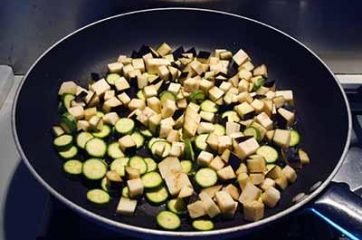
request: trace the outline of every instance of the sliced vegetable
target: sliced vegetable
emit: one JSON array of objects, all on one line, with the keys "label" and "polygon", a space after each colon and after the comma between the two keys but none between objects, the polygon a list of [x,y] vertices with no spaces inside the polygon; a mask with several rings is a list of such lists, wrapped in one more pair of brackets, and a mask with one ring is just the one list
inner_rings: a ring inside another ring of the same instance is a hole
[{"label": "sliced vegetable", "polygon": [[82,170],[85,177],[90,180],[98,180],[102,179],[105,175],[107,171],[107,167],[103,161],[102,160],[93,158],[94,159],[89,159],[83,163],[83,168]]},{"label": "sliced vegetable", "polygon": [[66,173],[72,175],[78,175],[82,173],[82,167],[83,163],[81,161],[72,159],[74,160],[69,160],[64,163],[63,168]]},{"label": "sliced vegetable", "polygon": [[195,175],[195,179],[198,185],[205,188],[205,187],[209,187],[215,185],[217,181],[217,175],[215,171],[213,169],[209,168],[202,168],[198,170]]},{"label": "sliced vegetable", "polygon": [[192,222],[192,226],[195,230],[204,231],[208,231],[213,229],[214,227],[214,225],[212,221],[210,220],[206,220],[198,219],[200,220],[195,220]]},{"label": "sliced vegetable", "polygon": [[162,228],[168,230],[174,230],[180,227],[181,223],[181,221],[179,217],[174,213],[170,211],[160,211],[162,212],[158,213],[157,217],[156,217],[158,225]]},{"label": "sliced vegetable", "polygon": [[87,199],[91,202],[98,205],[103,205],[109,202],[110,200],[110,196],[106,191],[99,189],[92,189],[87,192]]}]

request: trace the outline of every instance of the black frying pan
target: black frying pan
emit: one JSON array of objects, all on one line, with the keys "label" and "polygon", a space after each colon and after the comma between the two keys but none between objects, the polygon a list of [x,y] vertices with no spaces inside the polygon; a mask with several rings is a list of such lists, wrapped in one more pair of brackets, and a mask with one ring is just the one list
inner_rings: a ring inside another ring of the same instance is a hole
[{"label": "black frying pan", "polygon": [[[327,186],[341,164],[348,148],[351,129],[351,117],[346,97],[332,73],[317,56],[296,40],[274,28],[250,19],[230,14],[207,10],[193,9],[155,9],[124,14],[106,19],[87,26],[64,38],[42,55],[30,69],[18,91],[13,110],[13,127],[17,145],[22,157],[33,174],[51,193],[71,208],[96,221],[132,234],[145,237],[193,237],[227,236],[244,233],[291,213],[315,199]],[[114,199],[107,208],[95,208],[87,202],[85,197],[87,189],[81,182],[75,182],[63,176],[61,169],[62,162],[53,149],[51,130],[52,125],[57,122],[57,91],[62,81],[73,80],[86,87],[90,72],[104,72],[106,64],[115,60],[120,53],[130,54],[132,50],[137,49],[143,44],[154,46],[164,41],[176,47],[182,45],[186,47],[193,46],[200,50],[209,50],[217,48],[225,48],[237,51],[240,47],[247,51],[255,63],[265,63],[268,67],[271,79],[276,80],[279,88],[292,89],[295,94],[296,109],[298,113],[300,131],[303,137],[302,146],[310,153],[311,163],[298,173],[298,181],[282,193],[281,201],[276,208],[268,210],[264,219],[255,223],[246,223],[239,212],[233,220],[217,220],[215,232],[192,232],[189,222],[183,224],[179,232],[170,232],[159,230],[156,225],[154,217],[159,208],[143,203],[139,204],[135,217],[122,217],[114,214],[118,199]],[[351,227],[351,234],[360,234],[361,226],[361,218],[357,217],[340,226]],[[295,205],[292,200],[298,193],[310,193],[310,194]],[[317,182],[323,183],[311,193],[308,190]],[[313,210],[321,214],[325,210],[314,206]],[[359,206],[356,211],[361,212],[361,203],[356,202]]]}]

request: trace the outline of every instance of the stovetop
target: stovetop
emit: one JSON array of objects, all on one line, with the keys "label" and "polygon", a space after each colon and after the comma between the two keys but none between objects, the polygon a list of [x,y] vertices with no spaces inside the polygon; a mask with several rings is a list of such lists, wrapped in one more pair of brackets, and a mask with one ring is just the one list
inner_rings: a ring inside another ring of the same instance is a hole
[{"label": "stovetop", "polygon": [[[0,228],[0,239],[14,240],[23,239],[45,239],[49,240],[66,239],[84,239],[88,240],[99,239],[134,239],[98,225],[80,216],[49,195],[43,187],[34,179],[21,161],[14,144],[11,133],[10,111],[15,91],[23,76],[16,76],[11,90],[4,104],[0,110],[0,151],[1,155],[0,166],[0,197],[1,209]],[[346,182],[355,193],[362,197],[362,178],[353,176],[360,176],[362,171],[362,86],[362,75],[344,76],[338,76],[346,91],[351,105],[353,116],[353,132],[351,142],[351,147],[342,167],[333,180],[339,182]],[[344,236],[319,219],[306,211],[300,211],[267,226],[257,232],[248,235],[247,239],[263,239],[267,236],[272,236],[272,239],[323,240],[346,239]],[[0,67],[0,76],[4,75]]]}]

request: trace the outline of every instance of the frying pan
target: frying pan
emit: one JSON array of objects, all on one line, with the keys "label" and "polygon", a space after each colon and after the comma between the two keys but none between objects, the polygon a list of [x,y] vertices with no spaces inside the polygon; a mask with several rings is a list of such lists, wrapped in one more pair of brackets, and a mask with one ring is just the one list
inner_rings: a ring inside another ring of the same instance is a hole
[{"label": "frying pan", "polygon": [[[91,24],[67,36],[48,49],[31,67],[18,90],[12,116],[13,130],[19,152],[31,172],[47,190],[66,205],[90,219],[123,232],[147,238],[170,238],[193,237],[201,238],[228,237],[247,233],[285,216],[303,207],[311,210],[352,238],[361,237],[362,209],[361,201],[344,186],[330,182],[342,163],[348,149],[351,130],[351,119],[349,106],[343,90],[327,66],[308,48],[288,35],[274,28],[251,19],[232,14],[209,10],[181,8],[168,8],[132,12],[111,17]],[[217,48],[226,48],[235,52],[241,48],[248,52],[256,64],[264,63],[268,66],[270,79],[277,81],[277,86],[282,89],[292,89],[295,94],[296,109],[299,120],[299,129],[303,138],[302,147],[307,150],[312,162],[298,173],[298,181],[282,193],[281,200],[276,208],[268,209],[263,220],[253,223],[245,222],[239,210],[233,220],[216,220],[216,230],[208,232],[193,232],[189,221],[184,222],[179,231],[164,231],[157,228],[154,216],[160,209],[141,201],[133,218],[114,215],[118,199],[113,199],[109,206],[102,208],[95,208],[87,202],[85,196],[88,188],[80,182],[76,182],[63,176],[61,169],[62,163],[52,145],[51,127],[57,120],[57,91],[62,81],[73,80],[86,87],[91,72],[105,73],[106,64],[115,60],[120,53],[129,53],[144,44],[154,46],[166,41],[173,46],[195,47],[199,50],[209,50]],[[292,202],[294,197],[302,192],[306,195],[296,203]]]}]

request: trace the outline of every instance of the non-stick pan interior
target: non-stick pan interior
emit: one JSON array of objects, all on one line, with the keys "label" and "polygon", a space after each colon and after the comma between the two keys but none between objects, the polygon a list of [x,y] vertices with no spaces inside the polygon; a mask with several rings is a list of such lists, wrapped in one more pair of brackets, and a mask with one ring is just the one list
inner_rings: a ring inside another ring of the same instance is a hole
[{"label": "non-stick pan interior", "polygon": [[[63,81],[73,80],[85,87],[91,72],[105,72],[105,64],[116,60],[118,54],[129,54],[143,44],[155,46],[165,41],[175,47],[182,45],[187,48],[193,46],[200,50],[209,50],[217,48],[226,48],[235,51],[242,47],[257,64],[265,63],[268,67],[270,79],[277,81],[277,88],[293,89],[303,146],[311,156],[311,163],[298,173],[298,181],[282,193],[282,197],[278,207],[266,211],[266,217],[288,209],[292,204],[292,198],[300,192],[307,192],[311,185],[328,177],[339,161],[345,146],[348,132],[348,113],[343,96],[332,75],[316,57],[292,39],[273,29],[249,20],[213,12],[175,9],[167,10],[149,11],[112,18],[93,25],[78,32],[65,39],[51,49],[37,62],[28,75],[19,94],[15,115],[16,131],[20,145],[26,158],[39,176],[53,189],[70,201],[83,208],[112,220],[146,228],[157,228],[154,217],[159,208],[144,203],[140,205],[134,217],[123,217],[115,215],[116,199],[106,208],[95,208],[87,202],[85,197],[87,189],[80,181],[73,181],[64,176],[61,169],[63,163],[52,146],[51,126],[57,122],[57,90]],[[234,220],[218,220],[215,228],[225,228],[245,224],[239,212]],[[191,230],[190,223],[185,223],[180,230]]]}]

